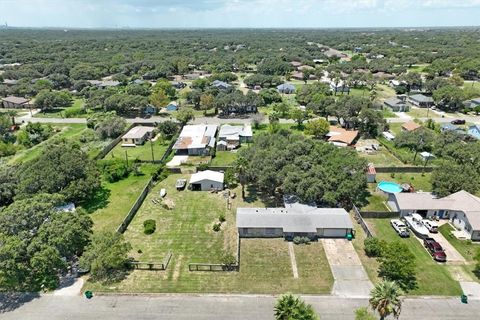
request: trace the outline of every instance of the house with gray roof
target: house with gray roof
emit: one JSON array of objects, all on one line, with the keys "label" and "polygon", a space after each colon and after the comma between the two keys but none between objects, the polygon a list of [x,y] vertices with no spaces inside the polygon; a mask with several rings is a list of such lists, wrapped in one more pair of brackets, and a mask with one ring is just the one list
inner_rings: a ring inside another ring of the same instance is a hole
[{"label": "house with gray roof", "polygon": [[307,237],[313,240],[320,238],[345,238],[348,234],[352,233],[353,225],[349,215],[343,208],[318,208],[313,205],[303,204],[296,202],[290,202],[286,201],[284,208],[237,208],[236,223],[238,231],[240,237],[249,238],[269,238],[282,237],[289,240],[297,236]]},{"label": "house with gray roof", "polygon": [[217,146],[217,150],[222,151],[231,150],[239,147],[243,143],[252,142],[253,138],[253,133],[251,125],[246,124],[243,126],[236,126],[225,124],[220,127],[219,132]]},{"label": "house with gray roof", "polygon": [[226,90],[233,86],[223,81],[218,80],[214,80],[211,85],[221,90]]},{"label": "house with gray roof", "polygon": [[408,97],[408,101],[413,105],[417,106],[418,107],[425,107],[427,108],[433,106],[434,104],[433,98],[431,97],[426,96],[422,94],[416,94]]},{"label": "house with gray roof", "polygon": [[454,125],[450,123],[444,123],[446,124],[442,124],[440,129],[442,133],[446,132],[451,131],[455,132],[459,134],[466,134],[466,130],[461,127]]},{"label": "house with gray roof", "polygon": [[402,217],[414,213],[420,214],[422,217],[427,218],[437,217],[441,219],[448,219],[457,229],[462,230],[473,240],[480,241],[480,198],[463,190],[442,198],[436,198],[433,194],[425,192],[411,193],[398,193],[389,195],[388,204],[393,211],[398,211]]},{"label": "house with gray roof", "polygon": [[30,100],[22,97],[10,96],[9,96],[5,98],[2,98],[2,104],[4,108],[17,109],[23,108],[24,109],[28,109],[32,107],[32,105],[30,102]]},{"label": "house with gray roof", "polygon": [[392,98],[386,99],[384,102],[384,106],[390,109],[395,112],[406,112],[410,109],[409,108],[406,103],[402,100],[397,98],[398,97],[394,97]]},{"label": "house with gray roof", "polygon": [[291,94],[295,92],[296,90],[295,86],[289,83],[285,83],[278,86],[277,85],[277,90],[281,93],[287,94]]}]

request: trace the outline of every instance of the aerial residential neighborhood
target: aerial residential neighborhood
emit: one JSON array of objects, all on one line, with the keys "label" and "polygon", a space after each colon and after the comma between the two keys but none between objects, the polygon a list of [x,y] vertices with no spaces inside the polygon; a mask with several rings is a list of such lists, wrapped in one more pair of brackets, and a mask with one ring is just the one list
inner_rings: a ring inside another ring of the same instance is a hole
[{"label": "aerial residential neighborhood", "polygon": [[[8,21],[0,29],[0,319],[228,319],[480,319],[480,42],[476,25],[480,7],[474,0],[461,5],[449,1],[422,3],[350,2],[320,1],[278,2],[273,9],[269,1],[157,1],[80,2],[45,0],[34,5],[25,0],[0,2],[0,17]],[[443,21],[456,27],[426,27]]]}]

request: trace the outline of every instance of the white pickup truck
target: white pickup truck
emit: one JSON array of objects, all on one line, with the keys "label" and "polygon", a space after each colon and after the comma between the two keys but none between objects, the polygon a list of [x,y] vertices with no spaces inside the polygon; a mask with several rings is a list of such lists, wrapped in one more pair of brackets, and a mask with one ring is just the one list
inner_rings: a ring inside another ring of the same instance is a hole
[{"label": "white pickup truck", "polygon": [[400,237],[409,237],[410,234],[408,229],[407,227],[401,220],[397,219],[392,219],[390,222],[390,223],[393,228],[397,233]]}]

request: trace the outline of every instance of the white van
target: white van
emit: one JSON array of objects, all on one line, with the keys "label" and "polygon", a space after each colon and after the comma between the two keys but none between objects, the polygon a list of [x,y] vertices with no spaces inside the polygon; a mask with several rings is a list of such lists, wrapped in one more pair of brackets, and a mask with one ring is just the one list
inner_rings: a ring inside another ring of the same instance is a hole
[{"label": "white van", "polygon": [[429,231],[429,232],[434,233],[438,233],[438,225],[435,221],[427,220],[422,220],[422,221],[424,225]]}]

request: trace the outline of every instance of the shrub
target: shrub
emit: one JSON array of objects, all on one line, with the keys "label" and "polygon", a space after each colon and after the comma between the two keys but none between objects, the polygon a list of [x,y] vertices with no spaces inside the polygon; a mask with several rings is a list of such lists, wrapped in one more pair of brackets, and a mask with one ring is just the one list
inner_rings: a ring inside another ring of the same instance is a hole
[{"label": "shrub", "polygon": [[220,231],[221,227],[221,223],[215,223],[213,226],[213,231],[217,232]]},{"label": "shrub", "polygon": [[209,166],[209,164],[207,163],[201,163],[203,164],[199,164],[198,167],[198,171],[203,171],[208,170]]},{"label": "shrub", "polygon": [[378,238],[373,237],[369,237],[364,240],[364,249],[367,256],[372,257],[380,257],[382,254],[383,249],[385,245],[385,242],[378,239]]},{"label": "shrub", "polygon": [[129,175],[131,171],[131,167],[127,167],[124,161],[120,159],[116,159],[112,160],[102,160],[97,163],[99,167],[107,181],[111,183],[119,181],[125,178]]},{"label": "shrub", "polygon": [[85,114],[85,109],[82,107],[70,107],[64,111],[64,117],[67,118],[71,118],[80,115]]},{"label": "shrub", "polygon": [[153,234],[156,229],[156,221],[152,219],[148,219],[143,222],[144,229],[144,233],[147,234]]},{"label": "shrub", "polygon": [[379,259],[380,265],[378,271],[379,276],[388,281],[395,281],[400,286],[402,290],[407,291],[415,289],[417,287],[416,272],[416,262],[415,257],[409,248],[405,243],[398,241],[387,243],[382,251],[382,255]]},{"label": "shrub", "polygon": [[219,222],[222,223],[226,221],[225,215],[224,214],[220,214],[219,218]]},{"label": "shrub", "polygon": [[305,237],[301,237],[297,236],[293,238],[294,245],[295,244],[299,245],[302,244],[309,244],[311,240],[309,239],[311,238]]}]

